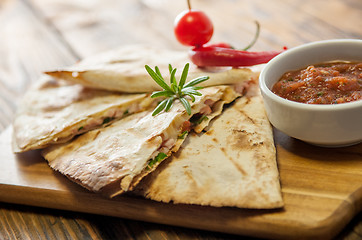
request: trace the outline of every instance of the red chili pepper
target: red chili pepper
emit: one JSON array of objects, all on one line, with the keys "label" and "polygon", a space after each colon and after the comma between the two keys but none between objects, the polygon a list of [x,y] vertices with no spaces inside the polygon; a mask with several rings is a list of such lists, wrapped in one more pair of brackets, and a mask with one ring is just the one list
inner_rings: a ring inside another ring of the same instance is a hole
[{"label": "red chili pepper", "polygon": [[234,47],[228,43],[221,42],[219,43],[207,43],[202,46],[203,48],[208,47],[216,47],[225,48],[234,49]]},{"label": "red chili pepper", "polygon": [[197,48],[192,49],[189,53],[192,62],[196,65],[200,67],[215,66],[227,66],[236,67],[245,66],[249,66],[266,63],[283,51],[270,51],[254,52],[239,50],[231,49],[231,48],[216,46],[214,43],[214,46],[208,46]]}]

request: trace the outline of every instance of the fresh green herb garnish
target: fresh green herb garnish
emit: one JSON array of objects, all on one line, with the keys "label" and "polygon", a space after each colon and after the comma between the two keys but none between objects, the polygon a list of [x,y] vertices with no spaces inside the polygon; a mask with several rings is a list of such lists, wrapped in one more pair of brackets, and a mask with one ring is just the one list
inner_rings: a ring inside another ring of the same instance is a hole
[{"label": "fresh green herb garnish", "polygon": [[85,127],[82,126],[78,128],[78,131],[80,131]]},{"label": "fresh green herb garnish", "polygon": [[127,111],[126,109],[123,113],[123,115],[127,115],[129,112],[128,108]]},{"label": "fresh green herb garnish", "polygon": [[150,170],[154,164],[161,161],[167,157],[167,154],[163,153],[164,152],[160,152],[155,158],[150,160],[147,167],[147,170]]},{"label": "fresh green herb garnish", "polygon": [[186,79],[188,74],[189,66],[188,62],[184,67],[179,83],[178,84],[175,77],[176,69],[169,64],[170,80],[170,86],[166,83],[160,72],[159,68],[156,66],[154,70],[147,65],[145,65],[146,70],[156,83],[165,90],[160,91],[152,92],[151,98],[162,97],[167,97],[162,101],[158,105],[154,110],[152,114],[154,116],[161,112],[162,110],[169,111],[173,104],[174,100],[179,99],[189,115],[191,115],[191,105],[185,97],[189,96],[194,103],[195,99],[194,95],[199,96],[203,95],[198,91],[204,87],[200,87],[194,86],[209,79],[208,76],[199,77],[192,80],[186,83]]}]

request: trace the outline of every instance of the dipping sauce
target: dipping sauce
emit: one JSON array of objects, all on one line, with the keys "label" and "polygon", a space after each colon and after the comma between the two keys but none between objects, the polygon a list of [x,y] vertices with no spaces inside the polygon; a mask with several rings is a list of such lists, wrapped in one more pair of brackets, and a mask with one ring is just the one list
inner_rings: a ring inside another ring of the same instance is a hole
[{"label": "dipping sauce", "polygon": [[329,62],[316,65],[311,65],[303,69],[295,71],[291,71],[284,74],[278,82],[273,86],[272,91],[276,94],[286,99],[298,102],[310,104],[335,104],[361,100],[362,98],[362,62]]}]

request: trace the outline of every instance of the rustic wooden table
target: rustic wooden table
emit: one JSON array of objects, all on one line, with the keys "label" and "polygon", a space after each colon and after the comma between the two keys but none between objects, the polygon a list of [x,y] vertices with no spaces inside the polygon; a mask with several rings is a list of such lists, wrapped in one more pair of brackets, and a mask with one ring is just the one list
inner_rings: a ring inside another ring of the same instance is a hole
[{"label": "rustic wooden table", "polygon": [[[136,0],[132,1],[120,0],[2,0],[0,6],[0,132],[4,131],[11,123],[16,109],[16,103],[32,83],[37,80],[43,71],[72,64],[78,60],[96,53],[122,45],[136,43],[150,43],[167,48],[186,49],[175,40],[173,33],[173,20],[178,13],[187,8],[186,1],[146,0]],[[261,25],[260,38],[252,50],[263,50],[280,49],[284,46],[292,47],[308,42],[327,39],[346,38],[362,39],[362,0],[296,0],[292,1],[282,0],[267,1],[257,0],[222,1],[212,0],[193,0],[193,7],[204,10],[214,22],[215,30],[212,42],[224,41],[241,48],[251,40],[255,31],[254,21],[258,20]],[[0,239],[238,239],[250,239],[246,237],[241,237],[223,234],[103,216],[47,209],[4,203],[0,203]],[[344,230],[336,239],[362,239],[362,217],[360,213]]]}]

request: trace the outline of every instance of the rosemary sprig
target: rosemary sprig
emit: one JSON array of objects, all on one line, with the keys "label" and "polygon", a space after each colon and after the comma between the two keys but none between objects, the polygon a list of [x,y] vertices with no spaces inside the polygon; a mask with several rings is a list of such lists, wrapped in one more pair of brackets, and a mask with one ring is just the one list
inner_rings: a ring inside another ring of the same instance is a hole
[{"label": "rosemary sprig", "polygon": [[158,67],[156,66],[154,70],[147,65],[145,65],[146,70],[152,78],[157,84],[163,88],[163,90],[154,92],[151,94],[151,98],[162,97],[166,98],[160,102],[154,110],[152,114],[154,116],[161,112],[162,110],[169,111],[172,106],[173,102],[177,99],[181,102],[185,109],[188,114],[191,115],[191,106],[189,102],[186,98],[186,95],[190,97],[192,102],[196,101],[195,100],[195,96],[201,96],[202,94],[196,90],[204,88],[196,85],[205,81],[209,79],[208,75],[196,78],[186,83],[186,81],[189,69],[189,62],[184,67],[178,84],[175,75],[177,69],[172,67],[169,63],[170,81],[170,85],[167,84],[162,76]]}]

